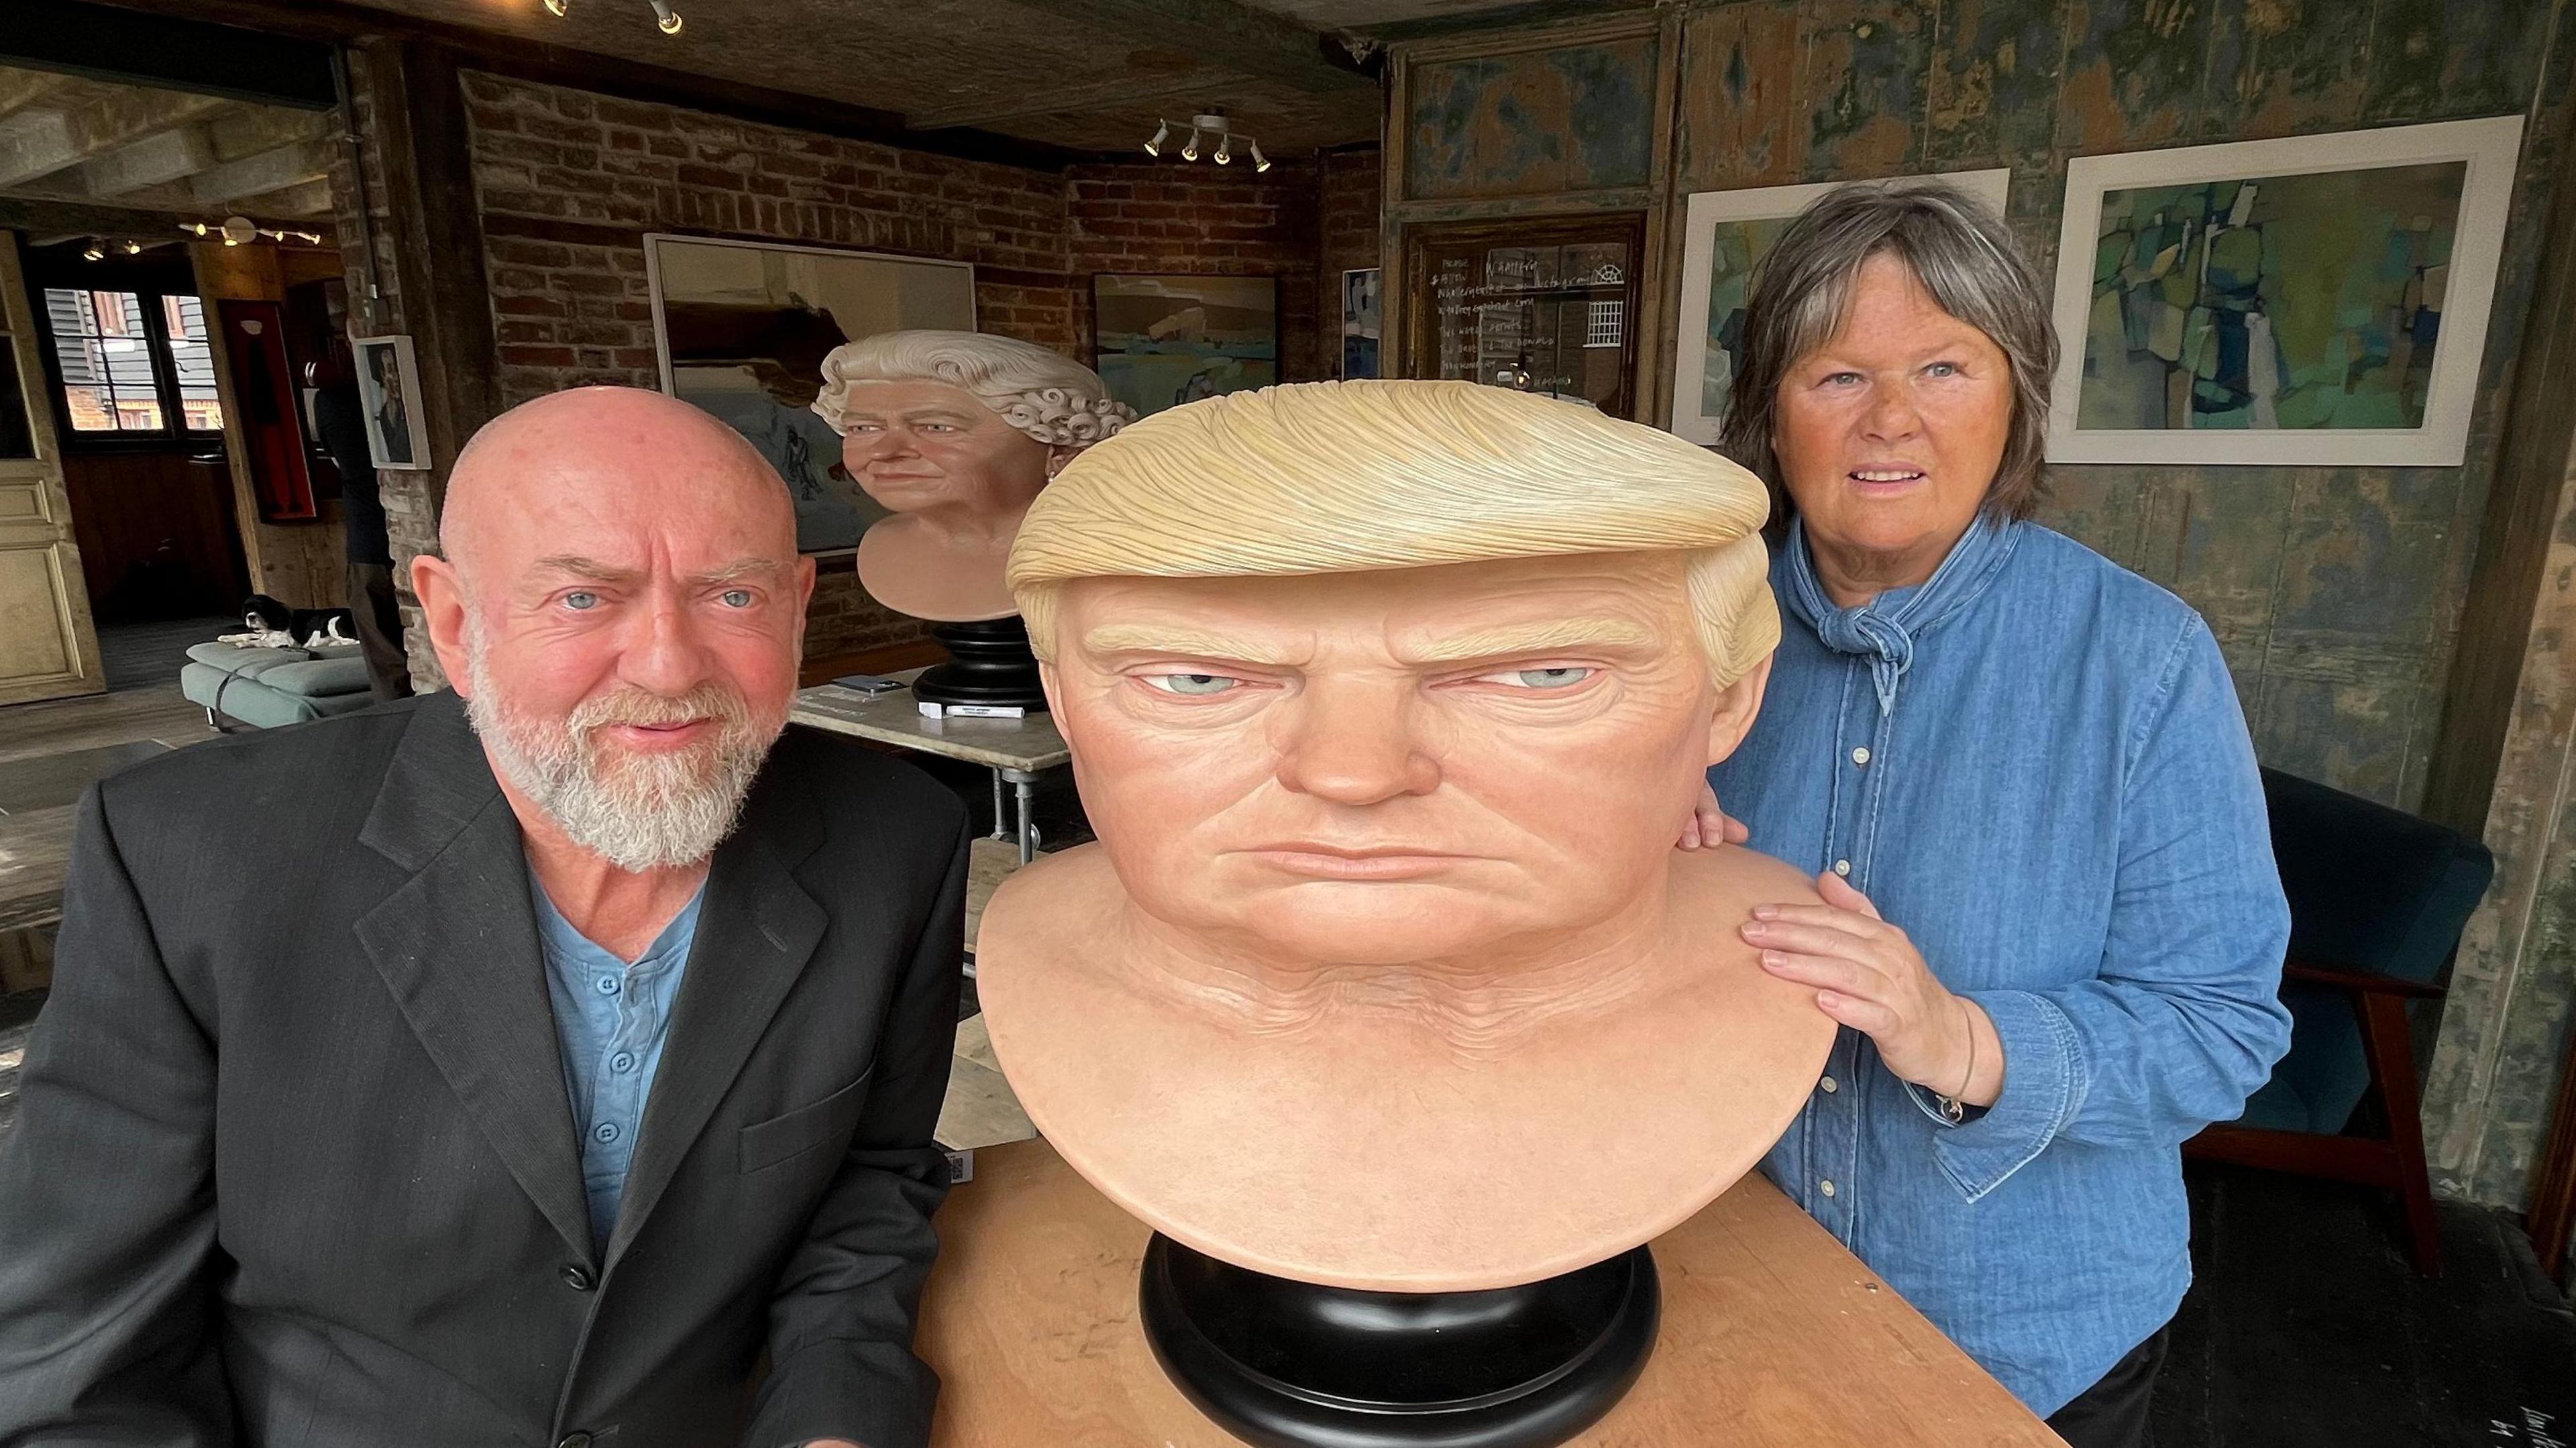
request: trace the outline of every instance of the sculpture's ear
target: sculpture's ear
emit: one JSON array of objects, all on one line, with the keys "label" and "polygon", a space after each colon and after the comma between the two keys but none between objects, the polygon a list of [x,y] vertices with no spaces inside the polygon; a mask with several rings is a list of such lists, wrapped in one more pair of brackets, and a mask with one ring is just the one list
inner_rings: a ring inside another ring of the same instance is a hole
[{"label": "sculpture's ear", "polygon": [[1755,666],[1714,696],[1708,741],[1708,764],[1715,765],[1730,757],[1749,732],[1759,713],[1772,663],[1772,655],[1766,654]]},{"label": "sculpture's ear", "polygon": [[1050,445],[1046,467],[1046,476],[1050,483],[1081,450],[1080,448],[1060,445]]}]

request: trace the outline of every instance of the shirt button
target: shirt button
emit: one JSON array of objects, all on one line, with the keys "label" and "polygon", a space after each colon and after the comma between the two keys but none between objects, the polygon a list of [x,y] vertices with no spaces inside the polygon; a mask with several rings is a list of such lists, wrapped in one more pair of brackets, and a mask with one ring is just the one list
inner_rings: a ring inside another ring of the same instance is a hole
[{"label": "shirt button", "polygon": [[1823,1195],[1829,1198],[1834,1197],[1837,1191],[1835,1183],[1830,1179],[1824,1179],[1818,1184]]},{"label": "shirt button", "polygon": [[593,1134],[597,1140],[603,1143],[614,1143],[620,1135],[617,1124],[604,1122],[595,1127]]},{"label": "shirt button", "polygon": [[1832,871],[1838,876],[1848,877],[1851,872],[1850,862],[1846,859],[1838,859],[1832,863]]},{"label": "shirt button", "polygon": [[1819,1085],[1822,1091],[1828,1094],[1836,1093],[1839,1089],[1837,1081],[1831,1075],[1826,1075],[1821,1078]]},{"label": "shirt button", "polygon": [[1865,746],[1857,746],[1851,752],[1850,758],[1856,766],[1866,766],[1871,760],[1871,751]]},{"label": "shirt button", "polygon": [[609,976],[602,976],[596,980],[596,990],[603,995],[615,995],[619,989],[619,983],[616,978]]},{"label": "shirt button", "polygon": [[635,1058],[631,1052],[621,1051],[613,1055],[610,1062],[613,1070],[622,1073],[633,1069],[635,1062]]},{"label": "shirt button", "polygon": [[561,1269],[560,1276],[564,1283],[573,1290],[583,1292],[592,1290],[594,1283],[592,1276],[586,1269],[577,1264],[567,1264]]},{"label": "shirt button", "polygon": [[573,1432],[565,1436],[557,1443],[556,1448],[592,1448],[593,1440],[591,1435],[585,1432]]}]

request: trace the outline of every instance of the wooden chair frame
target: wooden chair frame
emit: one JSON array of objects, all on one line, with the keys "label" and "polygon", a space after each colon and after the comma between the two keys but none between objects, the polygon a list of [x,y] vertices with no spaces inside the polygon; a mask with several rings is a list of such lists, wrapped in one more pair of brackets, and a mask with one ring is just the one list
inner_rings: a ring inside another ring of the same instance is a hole
[{"label": "wooden chair frame", "polygon": [[2284,979],[2339,987],[2348,995],[2361,1021],[2363,1048],[2372,1090],[2381,1102],[2390,1133],[2384,1138],[2325,1135],[2218,1123],[2184,1144],[2188,1156],[2390,1189],[2399,1194],[2410,1258],[2419,1274],[2440,1273],[2439,1232],[2425,1159],[2407,1003],[2443,997],[2442,987],[2292,959],[2284,968]]}]

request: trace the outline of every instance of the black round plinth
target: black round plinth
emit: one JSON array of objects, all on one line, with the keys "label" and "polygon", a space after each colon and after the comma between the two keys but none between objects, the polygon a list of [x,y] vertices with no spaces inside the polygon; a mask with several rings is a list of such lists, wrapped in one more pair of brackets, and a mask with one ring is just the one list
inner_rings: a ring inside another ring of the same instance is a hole
[{"label": "black round plinth", "polygon": [[924,671],[912,685],[915,698],[935,703],[1020,707],[1033,712],[1045,712],[1046,704],[1037,668],[1022,618],[1015,615],[989,621],[937,623],[929,633],[950,651],[950,660]]},{"label": "black round plinth", "polygon": [[1659,1284],[1652,1258],[1644,1247],[1563,1276],[1519,1287],[1469,1292],[1397,1293],[1334,1288],[1276,1278],[1226,1264],[1155,1234],[1143,1260],[1140,1302],[1145,1335],[1164,1370],[1198,1408],[1230,1432],[1262,1448],[1554,1448],[1599,1419],[1631,1386],[1651,1351],[1659,1322]]}]

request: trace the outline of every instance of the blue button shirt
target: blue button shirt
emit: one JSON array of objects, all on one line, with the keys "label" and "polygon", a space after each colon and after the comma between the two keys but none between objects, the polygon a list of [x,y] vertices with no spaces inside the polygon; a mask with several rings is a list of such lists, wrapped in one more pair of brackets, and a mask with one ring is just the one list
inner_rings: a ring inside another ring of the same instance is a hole
[{"label": "blue button shirt", "polygon": [[558,911],[531,870],[530,885],[582,1165],[595,1247],[604,1251],[618,1215],[625,1180],[693,940],[705,888],[704,884],[638,960],[630,965],[581,934]]},{"label": "blue button shirt", "polygon": [[1945,985],[1992,1017],[2006,1056],[2003,1092],[1990,1109],[1951,1125],[1928,1093],[1896,1080],[1865,1036],[1843,1029],[1804,1110],[1766,1159],[1765,1173],[2039,1414],[2062,1407],[2170,1318],[2191,1278],[2178,1145],[2209,1122],[2234,1118],[2288,1044],[2277,988],[2288,932],[2256,763],[2229,674],[2206,624],[2177,597],[2038,525],[1978,523],[1922,587],[1887,591],[1859,610],[1832,606],[1796,528],[1771,570],[1784,630],[1759,721],[1741,749],[1710,774],[1723,808],[1751,826],[1753,847],[1811,872],[1841,872],[1910,938]]}]

